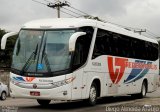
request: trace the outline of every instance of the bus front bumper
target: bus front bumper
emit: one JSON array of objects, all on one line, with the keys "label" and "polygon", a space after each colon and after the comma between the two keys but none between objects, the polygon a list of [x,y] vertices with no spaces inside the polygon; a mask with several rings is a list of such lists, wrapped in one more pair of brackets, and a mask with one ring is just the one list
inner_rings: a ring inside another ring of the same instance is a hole
[{"label": "bus front bumper", "polygon": [[11,97],[16,98],[22,98],[37,99],[55,100],[71,100],[71,84],[69,84],[58,87],[50,89],[34,89],[22,88],[18,86],[13,84],[14,83],[10,83],[10,93]]}]

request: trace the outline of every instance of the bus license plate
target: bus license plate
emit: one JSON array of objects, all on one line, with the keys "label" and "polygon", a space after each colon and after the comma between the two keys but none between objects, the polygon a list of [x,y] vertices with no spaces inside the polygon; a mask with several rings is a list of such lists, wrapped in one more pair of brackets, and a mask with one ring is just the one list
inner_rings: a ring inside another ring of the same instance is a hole
[{"label": "bus license plate", "polygon": [[40,92],[35,91],[31,91],[30,94],[32,96],[40,96]]}]

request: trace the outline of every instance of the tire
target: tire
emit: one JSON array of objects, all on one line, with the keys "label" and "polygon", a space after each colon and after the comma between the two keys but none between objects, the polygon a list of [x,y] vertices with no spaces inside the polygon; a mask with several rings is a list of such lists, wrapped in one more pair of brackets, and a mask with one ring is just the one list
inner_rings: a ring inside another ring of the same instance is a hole
[{"label": "tire", "polygon": [[139,99],[146,97],[147,89],[147,83],[143,81],[141,89],[141,92],[138,94],[133,94],[132,96],[137,98],[141,98]]},{"label": "tire", "polygon": [[43,100],[37,99],[37,102],[42,106],[48,106],[51,100]]},{"label": "tire", "polygon": [[89,96],[88,101],[87,101],[90,106],[92,106],[96,105],[97,99],[97,95],[98,91],[97,93],[97,87],[95,83],[93,82],[90,88]]},{"label": "tire", "polygon": [[142,84],[141,91],[141,93],[139,95],[140,98],[142,98],[146,97],[147,89],[147,85],[144,81]]},{"label": "tire", "polygon": [[1,100],[6,100],[7,94],[6,96],[6,92],[2,92],[1,97],[0,96]]}]

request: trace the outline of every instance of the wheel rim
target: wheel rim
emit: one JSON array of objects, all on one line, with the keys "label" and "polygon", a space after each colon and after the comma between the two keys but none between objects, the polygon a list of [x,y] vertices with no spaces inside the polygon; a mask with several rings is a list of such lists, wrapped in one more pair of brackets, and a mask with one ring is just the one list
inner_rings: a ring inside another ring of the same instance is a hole
[{"label": "wheel rim", "polygon": [[143,83],[142,90],[142,95],[145,96],[146,94],[146,88],[144,84]]},{"label": "wheel rim", "polygon": [[6,94],[4,93],[2,93],[2,99],[5,100],[6,98]]},{"label": "wheel rim", "polygon": [[97,94],[96,89],[93,85],[90,90],[90,96],[91,102],[95,102]]}]

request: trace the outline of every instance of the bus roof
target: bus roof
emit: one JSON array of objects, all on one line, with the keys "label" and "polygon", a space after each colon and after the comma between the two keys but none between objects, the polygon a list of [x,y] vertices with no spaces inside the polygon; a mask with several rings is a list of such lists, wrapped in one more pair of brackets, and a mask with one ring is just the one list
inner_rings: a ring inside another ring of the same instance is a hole
[{"label": "bus roof", "polygon": [[149,41],[155,43],[159,44],[158,43],[155,39],[153,39],[149,38],[133,32],[117,26],[109,23],[106,23],[95,20],[80,18],[52,18],[48,19],[44,19],[31,21],[25,24],[24,25],[22,28],[31,29],[58,29],[63,28],[61,29],[70,28],[75,28],[79,27],[88,26],[96,27],[107,30],[113,32],[118,33],[124,35],[131,36],[129,37],[137,38],[143,40]]}]

